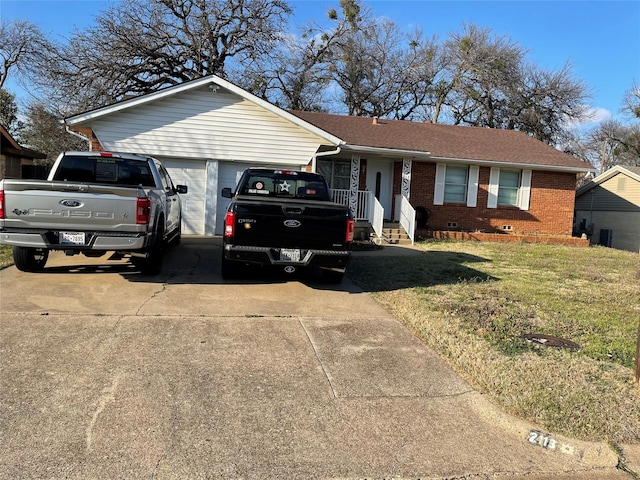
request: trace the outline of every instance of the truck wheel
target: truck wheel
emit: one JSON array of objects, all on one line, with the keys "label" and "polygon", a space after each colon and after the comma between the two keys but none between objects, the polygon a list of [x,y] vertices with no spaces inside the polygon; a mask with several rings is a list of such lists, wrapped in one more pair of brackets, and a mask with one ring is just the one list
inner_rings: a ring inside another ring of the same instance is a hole
[{"label": "truck wheel", "polygon": [[344,277],[345,273],[344,271],[326,270],[322,270],[322,277],[324,282],[336,284],[341,283]]},{"label": "truck wheel", "polygon": [[143,275],[156,275],[160,273],[162,268],[163,252],[164,244],[162,234],[164,227],[162,221],[158,227],[153,244],[147,251],[148,256],[145,258],[133,257],[134,265],[139,268]]},{"label": "truck wheel", "polygon": [[44,267],[48,258],[49,250],[43,249],[14,246],[13,249],[13,258],[15,266],[21,271],[28,272],[36,272],[42,270]]}]

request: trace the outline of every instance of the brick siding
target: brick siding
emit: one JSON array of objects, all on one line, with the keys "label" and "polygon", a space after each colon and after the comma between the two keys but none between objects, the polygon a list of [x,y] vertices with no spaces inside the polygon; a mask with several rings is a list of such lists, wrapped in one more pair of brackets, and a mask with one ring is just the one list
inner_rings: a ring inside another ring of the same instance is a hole
[{"label": "brick siding", "polygon": [[[410,200],[413,207],[424,206],[430,213],[428,224],[429,230],[450,230],[449,223],[456,223],[455,229],[470,232],[502,232],[504,226],[511,226],[510,233],[526,235],[571,235],[572,231],[576,176],[572,173],[541,171],[532,171],[530,205],[528,212],[515,207],[498,206],[494,209],[487,208],[490,168],[481,166],[479,172],[479,184],[476,208],[468,207],[464,204],[446,204],[437,206],[433,205],[436,169],[436,163],[414,162],[412,166],[412,175]],[[402,162],[396,162],[394,168],[394,194],[399,194],[401,190]]]}]

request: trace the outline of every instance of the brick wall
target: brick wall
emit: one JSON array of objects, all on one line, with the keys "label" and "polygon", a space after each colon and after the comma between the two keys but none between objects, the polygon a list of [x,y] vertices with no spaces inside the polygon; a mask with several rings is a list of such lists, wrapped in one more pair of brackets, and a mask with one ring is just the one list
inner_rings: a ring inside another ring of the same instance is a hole
[{"label": "brick wall", "polygon": [[93,151],[97,152],[104,151],[103,147],[95,135],[92,130],[91,137],[91,151]]},{"label": "brick wall", "polygon": [[[523,211],[516,207],[499,206],[494,209],[487,208],[490,167],[480,167],[477,207],[472,208],[462,204],[446,204],[437,206],[433,205],[436,167],[436,163],[414,162],[412,166],[411,203],[415,207],[422,206],[430,211],[429,230],[450,230],[449,223],[456,223],[459,230],[493,232],[502,230],[504,226],[511,226],[510,232],[520,234],[561,235],[571,235],[574,209],[576,175],[571,173],[533,171],[531,185],[530,210]],[[401,192],[401,180],[402,162],[396,162],[394,173],[394,195]]]}]

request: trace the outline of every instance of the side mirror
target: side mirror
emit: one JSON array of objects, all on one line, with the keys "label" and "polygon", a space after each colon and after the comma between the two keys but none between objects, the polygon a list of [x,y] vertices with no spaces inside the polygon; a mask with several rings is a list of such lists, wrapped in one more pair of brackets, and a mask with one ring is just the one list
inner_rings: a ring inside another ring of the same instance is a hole
[{"label": "side mirror", "polygon": [[182,194],[187,194],[188,192],[188,186],[184,185],[176,185],[175,190],[177,193]]},{"label": "side mirror", "polygon": [[233,196],[233,194],[231,188],[227,187],[226,187],[222,189],[221,195],[226,198],[232,198]]}]

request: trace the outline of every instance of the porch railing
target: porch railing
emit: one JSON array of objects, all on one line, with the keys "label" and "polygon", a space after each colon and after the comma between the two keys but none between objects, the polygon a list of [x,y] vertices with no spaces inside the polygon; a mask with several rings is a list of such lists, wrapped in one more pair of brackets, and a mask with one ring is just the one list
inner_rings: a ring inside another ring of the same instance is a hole
[{"label": "porch railing", "polygon": [[371,195],[372,202],[371,203],[370,222],[375,233],[377,238],[377,243],[380,243],[382,236],[384,224],[384,209],[381,204],[375,196]]},{"label": "porch railing", "polygon": [[[372,192],[366,191],[357,191],[357,207],[355,212],[352,212],[355,220],[368,220],[371,224],[370,211],[371,198],[373,197]],[[332,189],[331,193],[333,201],[342,205],[349,206],[350,190]]]},{"label": "porch railing", "polygon": [[415,210],[411,205],[409,201],[405,195],[401,195],[400,218],[400,224],[405,230],[411,241],[412,246],[414,242],[415,232],[415,220],[416,214]]}]

